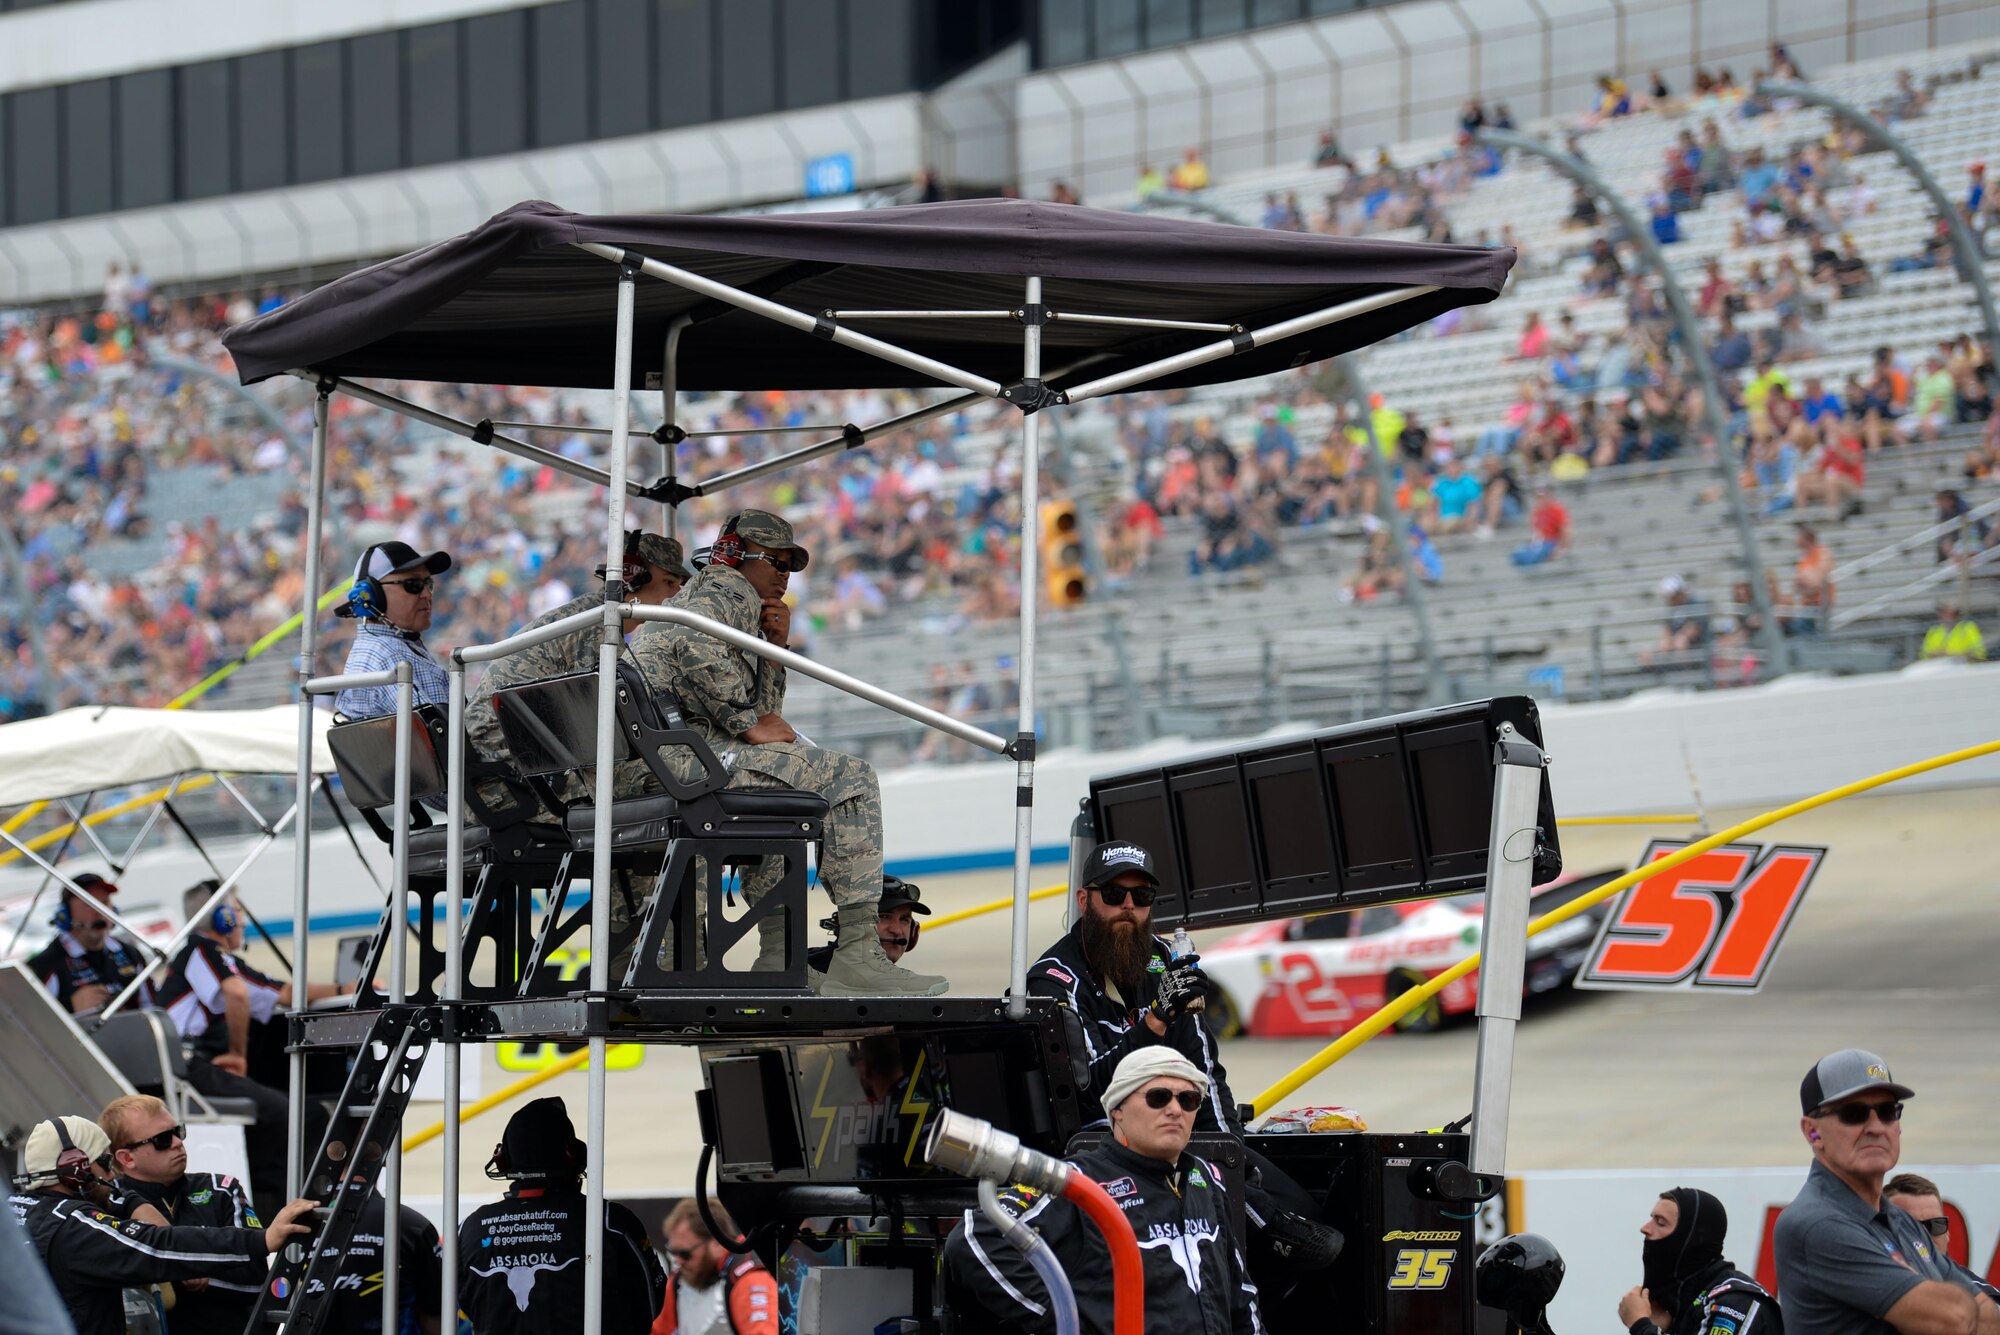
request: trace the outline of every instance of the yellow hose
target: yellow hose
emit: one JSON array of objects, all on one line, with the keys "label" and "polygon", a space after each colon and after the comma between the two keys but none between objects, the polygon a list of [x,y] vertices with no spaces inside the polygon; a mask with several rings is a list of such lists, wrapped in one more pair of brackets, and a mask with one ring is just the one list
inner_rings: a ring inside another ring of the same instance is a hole
[{"label": "yellow hose", "polygon": [[[941,927],[987,914],[1011,908],[1014,899],[1010,896],[943,915],[922,924],[923,931],[933,931]],[[1058,884],[1032,891],[1029,896],[1031,902],[1045,899],[1065,893],[1068,885]]]},{"label": "yellow hose", "polygon": [[[1635,869],[1530,922],[1526,932],[1530,936],[1565,921],[1641,881],[1791,817],[1912,776],[2000,752],[2000,741],[1993,741],[1910,764],[1809,797],[1745,821]],[[1262,1116],[1278,1102],[1455,981],[1464,978],[1477,968],[1481,955],[1477,952],[1422,985],[1399,995],[1257,1096],[1253,1115]]]}]

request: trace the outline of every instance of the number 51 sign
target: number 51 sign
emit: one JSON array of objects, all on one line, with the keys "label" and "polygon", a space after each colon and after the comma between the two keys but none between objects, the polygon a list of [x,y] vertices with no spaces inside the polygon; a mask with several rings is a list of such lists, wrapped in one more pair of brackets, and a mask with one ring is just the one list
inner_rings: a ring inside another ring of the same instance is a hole
[{"label": "number 51 sign", "polygon": [[[1575,979],[1575,987],[1612,990],[1760,989],[1782,940],[1828,850],[1822,847],[1733,844],[1719,847],[1627,889],[1603,923],[1589,957]],[[1693,841],[1655,840],[1648,846],[1642,862],[1654,862]]]}]

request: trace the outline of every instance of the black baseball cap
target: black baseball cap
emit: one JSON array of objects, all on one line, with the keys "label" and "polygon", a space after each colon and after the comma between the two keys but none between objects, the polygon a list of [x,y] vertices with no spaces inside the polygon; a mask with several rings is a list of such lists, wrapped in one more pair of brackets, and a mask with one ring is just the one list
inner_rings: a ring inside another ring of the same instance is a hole
[{"label": "black baseball cap", "polygon": [[1159,883],[1151,854],[1143,847],[1128,841],[1108,841],[1095,846],[1085,859],[1081,882],[1084,887],[1099,886],[1126,872],[1137,872],[1156,887]]},{"label": "black baseball cap", "polygon": [[357,561],[354,577],[357,581],[363,578],[384,579],[391,575],[422,566],[429,574],[438,575],[450,569],[453,563],[449,554],[442,550],[422,555],[408,544],[400,541],[389,541],[369,547]]},{"label": "black baseball cap", "polygon": [[885,873],[882,882],[882,892],[878,907],[878,913],[884,913],[900,908],[909,908],[913,914],[929,916],[931,909],[920,901],[920,887],[892,874]]}]

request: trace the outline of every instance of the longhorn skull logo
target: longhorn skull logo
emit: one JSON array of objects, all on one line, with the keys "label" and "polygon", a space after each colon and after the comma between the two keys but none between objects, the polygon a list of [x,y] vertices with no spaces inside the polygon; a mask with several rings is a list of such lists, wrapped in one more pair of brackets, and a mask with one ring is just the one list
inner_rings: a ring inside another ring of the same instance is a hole
[{"label": "longhorn skull logo", "polygon": [[525,1313],[538,1275],[544,1272],[560,1271],[577,1262],[581,1258],[573,1257],[558,1264],[550,1264],[543,1253],[540,1257],[531,1257],[512,1262],[505,1262],[485,1270],[469,1267],[471,1273],[484,1277],[505,1276],[506,1282],[519,1310]]}]

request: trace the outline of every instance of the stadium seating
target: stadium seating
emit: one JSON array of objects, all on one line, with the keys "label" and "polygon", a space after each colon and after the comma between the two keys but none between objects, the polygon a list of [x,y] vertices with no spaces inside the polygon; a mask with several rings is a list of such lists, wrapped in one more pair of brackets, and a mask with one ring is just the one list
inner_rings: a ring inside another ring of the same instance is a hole
[{"label": "stadium seating", "polygon": [[[1161,732],[1238,733],[1286,720],[1325,721],[1497,688],[1582,700],[1660,686],[1726,684],[1740,674],[1726,661],[1640,662],[1658,636],[1660,580],[1678,575],[1721,612],[1742,560],[1712,468],[1691,448],[1672,461],[1607,467],[1557,485],[1574,523],[1573,551],[1527,571],[1507,559],[1522,530],[1439,538],[1444,577],[1425,597],[1445,679],[1432,681],[1407,605],[1395,597],[1350,606],[1340,598],[1369,538],[1352,519],[1283,529],[1270,562],[1190,580],[1195,521],[1171,515],[1149,566],[1114,591],[1101,580],[1082,607],[1050,611],[1042,640],[1040,722],[1052,741],[1107,744]],[[43,393],[48,420],[144,401],[157,405],[140,435],[150,454],[142,507],[152,526],[88,539],[88,569],[103,581],[128,580],[155,609],[112,637],[58,636],[59,689],[78,699],[162,699],[288,612],[270,593],[274,571],[293,557],[297,524],[269,519],[301,482],[309,393],[285,382],[256,390],[287,428],[290,450],[268,449],[277,428],[218,386],[159,367],[93,368],[87,356]],[[358,545],[395,535],[459,554],[434,640],[493,639],[538,610],[537,586],[552,573],[577,583],[597,558],[597,494],[365,408],[338,418],[333,574]],[[1452,425],[1462,448],[1502,413],[1534,366],[1509,359],[1526,312],[1567,313],[1599,343],[1623,334],[1623,300],[1582,297],[1583,233],[1565,228],[1569,187],[1539,162],[1513,161],[1444,205],[1460,243],[1512,228],[1525,255],[1506,296],[1445,337],[1427,328],[1369,350],[1361,362],[1370,386],[1398,410]],[[1869,612],[1831,635],[1794,640],[1798,669],[1864,671],[1905,662],[1939,591],[1929,542],[1851,566],[1930,523],[1934,489],[1957,478],[1977,427],[1869,457],[1864,512],[1819,529],[1839,562],[1836,613]],[[811,639],[815,655],[920,699],[968,663],[989,725],[1003,731],[1016,629],[1005,608],[968,606],[983,560],[962,509],[949,529],[950,588],[912,602],[892,598],[877,615],[829,618]],[[1929,231],[1928,203],[1883,156],[1856,158],[1875,194],[1875,209],[1845,227],[1876,276],[1872,294],[1828,303],[1813,323],[1826,352],[1786,369],[1837,386],[1884,342],[1911,356],[1978,326],[1969,290],[1944,268],[1889,274],[1888,261],[1918,253]],[[1865,106],[1881,98],[1906,67],[1934,97],[1928,114],[1897,127],[1953,192],[2000,129],[2000,50],[1969,46],[1815,72],[1818,82]],[[812,467],[783,482],[696,503],[685,517],[698,536],[734,504],[767,504],[792,514],[823,555],[908,518],[841,480],[909,471],[919,443],[908,438]],[[1821,112],[1786,108],[1748,120],[1714,109],[1633,115],[1579,133],[1579,147],[1629,200],[1656,190],[1662,151],[1712,113],[1730,147],[1783,155],[1826,132]],[[1152,400],[1176,439],[1202,420],[1242,453],[1267,406],[1284,405],[1299,445],[1309,449],[1332,430],[1331,412],[1299,373]],[[1120,431],[1131,400],[1055,413],[1052,486],[1103,517],[1142,480]],[[919,748],[919,729],[823,687],[796,683],[791,714],[815,739],[889,762],[967,757],[957,745]],[[711,398],[688,402],[683,422],[735,431],[711,469],[785,447],[755,429],[771,419],[869,420],[867,397]],[[985,406],[945,424],[935,438],[934,503],[975,494],[1017,444],[1013,414]],[[1804,258],[1803,242],[1732,248],[1733,194],[1680,215],[1683,239],[1667,250],[1681,282],[1693,289],[1711,256],[1735,279],[1752,263]],[[406,387],[460,416],[552,421],[601,419],[601,395]],[[1307,209],[1347,179],[1341,166],[1235,178],[1171,207],[1254,220],[1266,195],[1295,192]],[[50,524],[32,558],[52,572],[35,583],[45,617],[74,620],[83,528]],[[246,311],[241,299],[179,303],[161,345],[221,365],[213,333]],[[285,698],[292,665],[278,652],[243,670],[211,701],[241,706]],[[177,601],[193,607],[205,651],[186,660],[148,658]],[[1785,576],[1793,559],[1790,514],[1758,521],[1764,564]],[[809,612],[832,599],[835,561],[821,560],[800,584]],[[1389,157],[1407,166],[1453,150],[1447,140],[1392,145]],[[337,629],[322,643],[322,668],[337,666],[345,642]],[[1015,540],[1003,510],[989,541]],[[1741,327],[1768,326],[1772,312],[1746,312]],[[0,388],[28,374],[0,363]],[[208,581],[240,596],[187,593]],[[29,453],[23,472],[60,470]],[[1966,489],[1975,505],[1994,493],[1982,482]],[[62,312],[27,313],[54,326]]]}]

